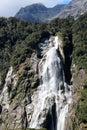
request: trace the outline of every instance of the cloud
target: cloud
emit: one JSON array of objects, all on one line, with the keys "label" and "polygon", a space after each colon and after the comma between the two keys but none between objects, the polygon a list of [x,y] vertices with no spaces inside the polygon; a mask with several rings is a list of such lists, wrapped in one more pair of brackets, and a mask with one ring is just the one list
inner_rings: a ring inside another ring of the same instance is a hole
[{"label": "cloud", "polygon": [[2,0],[0,3],[0,16],[4,16],[9,17],[7,16],[12,16],[17,12],[15,11],[19,9],[21,4],[20,5],[21,0],[19,3],[19,0],[14,0],[16,1],[10,0]]},{"label": "cloud", "polygon": [[56,5],[57,4],[66,3],[70,1],[71,0],[2,0],[0,3],[0,16],[6,16],[4,17],[14,16],[18,11],[21,7],[24,7],[34,3],[42,3],[46,6],[48,7],[52,7]]}]

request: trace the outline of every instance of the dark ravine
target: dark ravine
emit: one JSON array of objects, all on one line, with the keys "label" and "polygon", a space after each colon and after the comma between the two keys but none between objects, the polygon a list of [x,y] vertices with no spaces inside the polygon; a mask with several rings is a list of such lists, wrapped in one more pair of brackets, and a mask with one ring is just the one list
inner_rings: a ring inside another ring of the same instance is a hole
[{"label": "dark ravine", "polygon": [[74,16],[75,18],[79,18],[78,17],[86,12],[87,12],[87,0],[71,0],[71,2],[69,4],[65,5],[56,5],[56,6],[52,8],[48,8],[43,5],[38,3],[36,4],[31,5],[20,9],[15,16],[15,17],[19,19],[28,21],[33,22],[48,22],[56,18],[65,18],[69,16]]}]

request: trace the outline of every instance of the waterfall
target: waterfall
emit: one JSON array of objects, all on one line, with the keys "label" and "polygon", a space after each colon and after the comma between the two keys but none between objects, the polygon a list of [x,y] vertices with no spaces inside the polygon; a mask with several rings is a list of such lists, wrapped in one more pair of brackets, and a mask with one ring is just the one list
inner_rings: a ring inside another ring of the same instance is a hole
[{"label": "waterfall", "polygon": [[0,96],[0,102],[3,107],[3,111],[5,109],[9,110],[9,95],[10,97],[8,90],[10,86],[11,88],[15,86],[16,86],[17,81],[17,77],[14,73],[13,75],[13,67],[10,67],[8,71],[5,79],[5,83],[3,87],[3,89]]},{"label": "waterfall", "polygon": [[8,82],[11,82],[11,77],[13,70],[13,69],[14,68],[10,67],[8,72],[6,76],[5,83],[3,90],[0,96],[0,102],[2,102],[2,104],[3,104],[5,109],[9,109],[9,100],[8,96],[9,98],[8,91]]},{"label": "waterfall", "polygon": [[[36,94],[38,96],[33,96],[33,103],[32,101],[33,107],[33,113],[31,116],[31,118],[29,126],[31,128],[35,128],[37,129],[43,127],[48,127],[49,130],[64,130],[65,121],[68,111],[68,107],[71,101],[71,95],[70,86],[68,86],[65,82],[65,80],[63,66],[61,55],[58,49],[59,48],[61,43],[60,42],[57,36],[55,36],[54,39],[54,46],[51,46],[50,48],[45,55],[45,60],[44,57],[42,61],[39,65],[39,74],[41,82],[40,83],[40,87],[39,85]],[[48,118],[48,119],[45,118],[49,117]]]}]

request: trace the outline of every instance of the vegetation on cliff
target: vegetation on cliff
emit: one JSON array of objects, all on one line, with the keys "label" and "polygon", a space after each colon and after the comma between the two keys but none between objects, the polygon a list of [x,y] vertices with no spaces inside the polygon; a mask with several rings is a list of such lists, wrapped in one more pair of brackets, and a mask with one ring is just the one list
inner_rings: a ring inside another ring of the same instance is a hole
[{"label": "vegetation on cliff", "polygon": [[36,47],[37,49],[37,43],[41,41],[40,40],[46,36],[49,37],[49,32],[46,30],[45,32],[45,25],[43,29],[42,25],[36,24],[31,24],[27,22],[20,21],[15,18],[10,18],[8,19],[4,18],[0,18],[0,89],[2,89],[3,85],[5,81],[4,81],[6,73],[9,67],[10,66],[14,66],[15,68],[17,67],[27,59],[25,58],[30,58],[33,51],[34,53],[35,49]]},{"label": "vegetation on cliff", "polygon": [[[52,21],[52,22],[48,24],[42,23],[30,23],[18,20],[15,18],[7,18],[9,19],[4,18],[0,18],[0,92],[3,88],[3,84],[4,86],[6,74],[10,66],[13,66],[15,71],[17,71],[18,81],[17,85],[16,86],[12,91],[10,98],[12,104],[14,98],[18,95],[17,99],[23,99],[26,95],[26,93],[32,94],[32,87],[34,90],[39,81],[38,80],[37,75],[36,77],[32,76],[35,74],[31,71],[32,66],[30,63],[30,59],[33,52],[35,54],[37,48],[38,48],[37,44],[44,41],[44,39],[48,38],[52,35],[56,35],[58,32],[61,33],[63,42],[63,46],[65,57],[65,61],[64,65],[66,81],[70,83],[71,76],[70,67],[71,69],[71,64],[74,63],[77,67],[79,72],[80,69],[84,69],[87,74],[87,14],[83,14],[85,15],[80,16],[80,18],[76,20],[75,21],[73,17],[69,17],[65,19],[56,19]],[[85,125],[87,125],[87,109],[86,111],[87,105],[87,82],[85,82],[83,89],[84,90],[81,90],[79,101],[77,109],[78,124],[79,126],[82,122]],[[0,125],[3,121],[0,116]],[[37,84],[32,84],[32,82],[37,82]],[[24,101],[25,105],[28,102]]]}]

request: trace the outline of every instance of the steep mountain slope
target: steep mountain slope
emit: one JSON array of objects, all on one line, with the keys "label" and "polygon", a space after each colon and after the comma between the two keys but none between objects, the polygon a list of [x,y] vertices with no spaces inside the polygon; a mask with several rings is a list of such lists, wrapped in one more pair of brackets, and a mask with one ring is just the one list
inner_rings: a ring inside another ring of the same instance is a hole
[{"label": "steep mountain slope", "polygon": [[61,10],[64,5],[59,5],[53,8],[48,8],[46,7],[42,4],[35,4],[28,6],[24,8],[21,8],[17,14],[16,13],[16,17],[22,20],[26,20],[32,22],[36,22],[34,21],[39,22],[45,22],[49,20],[49,19],[55,15]]},{"label": "steep mountain slope", "polygon": [[63,10],[59,12],[56,16],[57,17],[64,18],[70,15],[76,17],[74,18],[78,17],[86,12],[87,12],[87,0],[72,0],[69,4],[64,7]]},{"label": "steep mountain slope", "polygon": [[45,22],[50,21],[55,18],[59,17],[60,18],[65,18],[70,15],[76,17],[74,18],[78,17],[86,12],[87,12],[87,0],[73,0],[67,5],[58,5],[52,8],[48,8],[41,4],[34,4],[21,9],[20,8],[19,12],[14,16],[22,20],[26,20],[32,22]]}]

